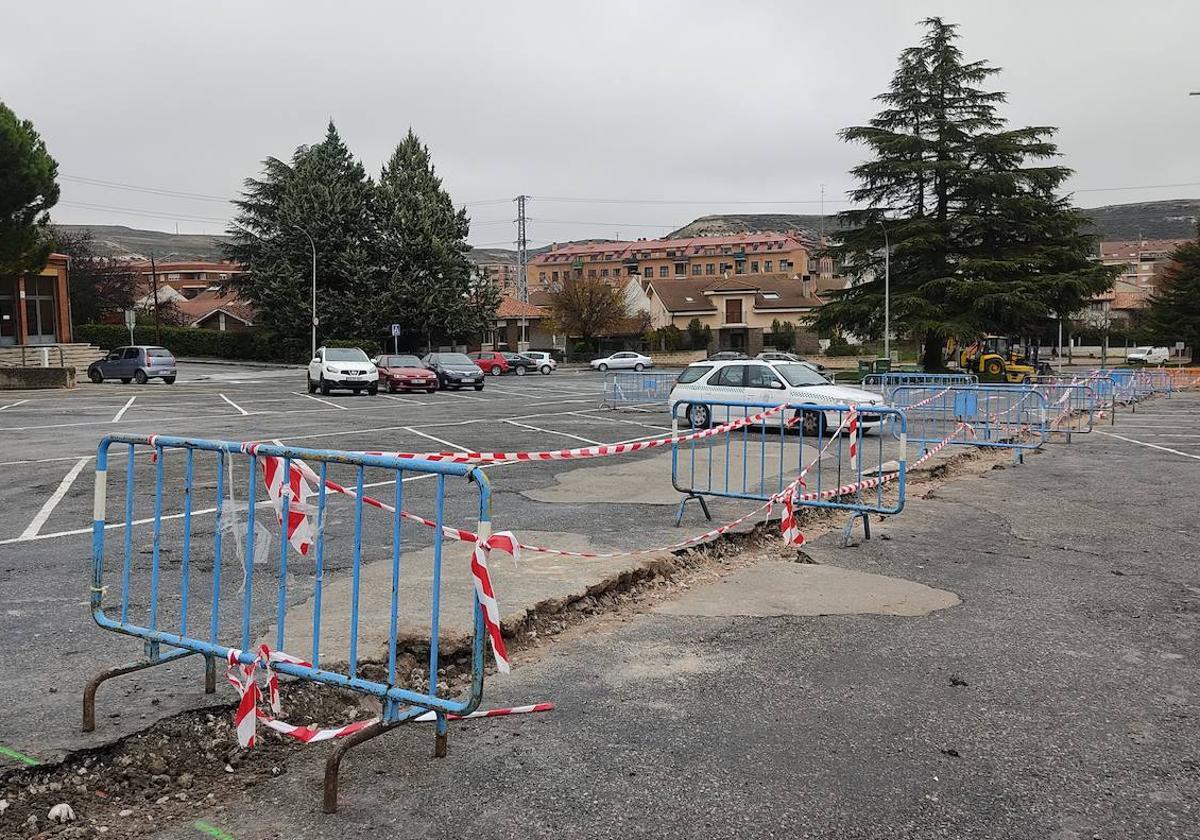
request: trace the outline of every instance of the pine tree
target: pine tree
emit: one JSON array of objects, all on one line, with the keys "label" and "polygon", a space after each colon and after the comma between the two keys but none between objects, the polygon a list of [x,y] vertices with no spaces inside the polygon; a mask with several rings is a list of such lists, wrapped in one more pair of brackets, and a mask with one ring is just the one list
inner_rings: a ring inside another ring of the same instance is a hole
[{"label": "pine tree", "polygon": [[1170,346],[1181,340],[1190,349],[1193,365],[1200,361],[1200,225],[1197,226],[1197,239],[1182,245],[1173,253],[1159,288],[1151,298],[1144,319],[1146,328],[1160,343]]},{"label": "pine tree", "polygon": [[465,209],[456,209],[437,174],[428,150],[411,128],[382,169],[377,190],[381,262],[384,274],[382,302],[386,304],[377,309],[379,318],[395,318],[404,328],[422,336],[429,347],[436,336],[454,340],[480,336],[492,327],[500,296],[493,283],[476,275],[466,242],[470,224]]},{"label": "pine tree", "polygon": [[52,239],[48,231],[49,210],[58,201],[57,165],[30,121],[18,119],[10,109],[0,101],[0,276],[15,276],[27,271],[39,271],[44,267],[52,246]]},{"label": "pine tree", "polygon": [[860,184],[849,197],[864,208],[839,214],[846,229],[830,252],[858,282],[823,306],[814,324],[821,331],[847,330],[875,338],[883,333],[884,320],[884,252],[891,247],[891,329],[923,338],[925,368],[940,368],[947,338],[970,338],[983,333],[1029,334],[1082,307],[1093,294],[1110,287],[1114,271],[1093,263],[1094,239],[1082,232],[1086,219],[1054,194],[1071,171],[1043,163],[1057,154],[1052,127],[1031,127],[1007,131],[996,110],[1006,95],[981,87],[997,70],[983,61],[966,62],[956,44],[956,27],[935,17],[922,21],[927,31],[920,44],[903,52],[888,91],[876,98],[885,106],[868,125],[843,129],[841,139],[867,144],[874,158],[850,170]]},{"label": "pine tree", "polygon": [[255,304],[261,323],[279,337],[288,355],[299,358],[307,352],[310,331],[312,267],[309,236],[316,247],[318,339],[378,341],[379,275],[374,210],[374,185],[330,122],[323,142],[296,150],[290,164],[273,157],[264,161],[261,179],[247,179],[242,199],[234,202],[240,212],[229,232],[232,238],[226,255],[244,265],[247,271],[230,282],[240,295]]}]

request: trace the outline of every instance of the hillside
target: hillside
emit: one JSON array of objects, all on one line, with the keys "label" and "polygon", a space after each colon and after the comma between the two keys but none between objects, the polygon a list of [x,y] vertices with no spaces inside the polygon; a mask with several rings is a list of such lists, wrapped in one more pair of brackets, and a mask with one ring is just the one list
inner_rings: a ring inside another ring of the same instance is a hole
[{"label": "hillside", "polygon": [[[1200,199],[1186,199],[1113,205],[1082,210],[1093,220],[1096,232],[1103,240],[1146,238],[1189,238],[1195,235],[1197,221],[1200,217]],[[731,214],[704,216],[669,234],[667,238],[740,233],[754,231],[819,230],[822,218],[818,215],[770,214]],[[825,216],[825,231],[832,232],[839,228],[836,216]]]},{"label": "hillside", "polygon": [[95,237],[98,251],[107,256],[125,256],[148,257],[152,254],[160,261],[185,261],[189,260],[216,261],[222,258],[220,246],[228,237],[219,236],[187,234],[177,234],[160,231],[136,229],[125,226],[105,225],[57,225],[67,232],[76,233],[89,228]]}]

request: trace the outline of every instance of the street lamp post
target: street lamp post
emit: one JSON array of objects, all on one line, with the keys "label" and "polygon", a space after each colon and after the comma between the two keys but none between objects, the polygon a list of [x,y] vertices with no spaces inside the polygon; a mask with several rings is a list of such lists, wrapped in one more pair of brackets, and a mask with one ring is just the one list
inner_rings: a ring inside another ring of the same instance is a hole
[{"label": "street lamp post", "polygon": [[316,305],[317,279],[317,257],[315,243],[313,239],[306,229],[296,224],[291,224],[290,227],[304,234],[310,245],[312,256],[311,313],[311,349],[310,358],[315,357],[317,346],[316,336],[318,323]]},{"label": "street lamp post", "polygon": [[881,219],[879,223],[885,239],[885,299],[884,303],[885,315],[884,348],[884,354],[890,364],[891,360],[890,347],[890,243],[886,226]]}]

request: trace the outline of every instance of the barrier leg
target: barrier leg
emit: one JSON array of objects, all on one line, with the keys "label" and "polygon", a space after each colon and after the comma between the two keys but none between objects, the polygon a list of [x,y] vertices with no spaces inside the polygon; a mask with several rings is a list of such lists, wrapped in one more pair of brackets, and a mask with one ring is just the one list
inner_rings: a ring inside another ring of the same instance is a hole
[{"label": "barrier leg", "polygon": [[216,659],[211,656],[205,656],[205,694],[211,694],[215,693],[216,687]]},{"label": "barrier leg", "polygon": [[855,521],[861,518],[863,522],[864,534],[864,539],[869,540],[871,537],[870,533],[869,514],[862,512],[856,512],[850,518],[843,530],[843,546],[849,546]]},{"label": "barrier leg", "polygon": [[690,493],[682,499],[679,506],[675,522],[675,526],[680,527],[685,510],[685,507],[688,501],[694,499],[698,501],[707,520],[712,522],[712,517],[705,499],[701,496],[692,493]]},{"label": "barrier leg", "polygon": [[[85,685],[82,701],[82,731],[92,733],[95,729],[95,699],[98,688],[103,682],[118,676],[143,670],[188,656],[193,655],[194,651],[180,650],[154,660],[148,660],[116,667],[99,672]],[[208,684],[207,666],[206,668],[206,693]],[[213,688],[215,692],[215,669]]]},{"label": "barrier leg", "polygon": [[436,721],[435,725],[436,729],[434,755],[435,758],[443,758],[447,755],[448,747],[448,730],[446,715],[440,712],[436,714]]},{"label": "barrier leg", "polygon": [[355,746],[380,735],[404,721],[389,722],[377,721],[369,726],[341,740],[327,758],[324,780],[323,812],[329,814],[336,813],[338,806],[339,772],[341,762],[347,752]]}]

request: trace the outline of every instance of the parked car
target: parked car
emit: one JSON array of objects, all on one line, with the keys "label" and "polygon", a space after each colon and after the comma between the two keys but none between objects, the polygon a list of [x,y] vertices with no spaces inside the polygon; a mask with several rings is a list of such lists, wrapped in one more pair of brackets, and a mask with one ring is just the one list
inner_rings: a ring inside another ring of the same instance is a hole
[{"label": "parked car", "polygon": [[523,354],[510,352],[501,352],[507,362],[511,371],[516,375],[521,376],[525,375],[529,371],[537,370],[537,364],[530,358]]},{"label": "parked car", "polygon": [[629,369],[640,371],[646,368],[653,367],[653,362],[650,357],[631,351],[622,351],[606,357],[592,360],[589,364],[592,369],[602,372],[612,369]]},{"label": "parked car", "polygon": [[557,368],[557,362],[549,352],[545,351],[525,351],[522,355],[536,363],[538,369],[543,375],[547,375]]},{"label": "parked car", "polygon": [[[705,428],[713,423],[714,407],[706,402],[775,405],[782,403],[846,404],[864,406],[882,405],[881,395],[857,388],[835,385],[804,363],[751,360],[693,362],[679,375],[668,401],[674,407],[679,400],[689,400],[683,415],[692,428]],[[806,410],[797,408],[793,415],[806,436],[819,436],[841,422],[836,411]],[[862,413],[859,420],[864,432],[881,427],[882,416]]]},{"label": "parked car", "polygon": [[477,391],[482,391],[484,387],[484,375],[477,363],[466,354],[449,352],[436,352],[428,354],[422,361],[425,367],[433,371],[437,376],[439,387],[443,389],[460,389],[464,387],[473,387]]},{"label": "parked car", "polygon": [[308,366],[307,377],[308,393],[313,394],[319,389],[324,396],[335,389],[349,390],[356,394],[366,391],[373,396],[378,393],[379,375],[377,368],[361,348],[320,347]]},{"label": "parked car", "polygon": [[469,358],[482,370],[494,376],[499,376],[509,372],[510,368],[509,362],[504,353],[497,351],[481,351],[468,354]]},{"label": "parked car", "polygon": [[379,373],[379,382],[391,393],[398,390],[437,392],[439,380],[435,372],[425,367],[421,360],[416,355],[383,355],[374,360]]},{"label": "parked car", "polygon": [[747,355],[739,351],[720,351],[707,357],[707,361],[719,361],[740,360],[749,359]]},{"label": "parked car", "polygon": [[1169,360],[1171,353],[1170,349],[1166,347],[1146,347],[1136,347],[1128,351],[1126,358],[1127,362],[1133,364],[1158,365],[1163,364]]},{"label": "parked car", "polygon": [[105,358],[92,363],[87,370],[88,378],[95,383],[100,383],[107,379],[117,379],[127,384],[134,380],[139,384],[146,384],[150,378],[160,378],[167,384],[174,384],[177,376],[177,365],[173,354],[165,348],[156,346],[127,346],[114,348]]}]

